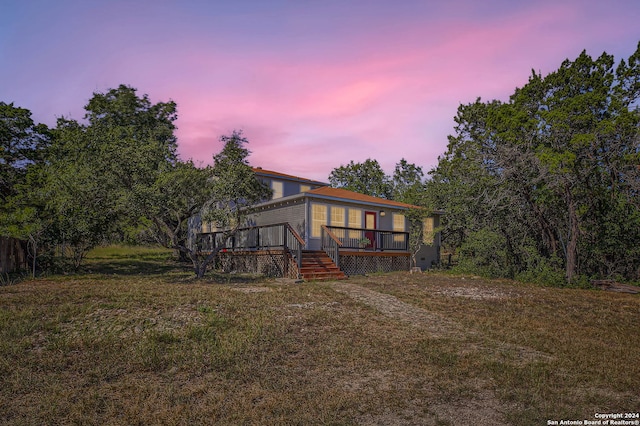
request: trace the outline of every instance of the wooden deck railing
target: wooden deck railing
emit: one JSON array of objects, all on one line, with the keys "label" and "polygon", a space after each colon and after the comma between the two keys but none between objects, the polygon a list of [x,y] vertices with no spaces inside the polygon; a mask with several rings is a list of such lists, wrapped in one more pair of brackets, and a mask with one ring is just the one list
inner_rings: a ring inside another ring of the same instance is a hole
[{"label": "wooden deck railing", "polygon": [[332,260],[339,269],[340,266],[339,251],[342,244],[338,238],[331,231],[328,226],[322,225],[321,228],[321,247],[325,252]]},{"label": "wooden deck railing", "polygon": [[379,230],[343,227],[326,226],[327,230],[340,244],[340,250],[346,250],[387,251],[408,251],[409,245],[409,232]]},{"label": "wooden deck railing", "polygon": [[304,241],[292,227],[287,223],[251,227],[238,229],[235,234],[225,238],[225,231],[206,233],[198,233],[196,243],[197,250],[203,252],[210,252],[217,249],[229,251],[242,250],[260,250],[278,248],[286,250],[295,258],[299,269],[301,266],[302,250],[305,244]]},{"label": "wooden deck railing", "polygon": [[352,250],[380,252],[385,251],[394,252],[408,252],[409,232],[374,230],[354,228],[329,226],[321,225],[321,247],[334,262],[340,268],[340,253],[345,251]]}]

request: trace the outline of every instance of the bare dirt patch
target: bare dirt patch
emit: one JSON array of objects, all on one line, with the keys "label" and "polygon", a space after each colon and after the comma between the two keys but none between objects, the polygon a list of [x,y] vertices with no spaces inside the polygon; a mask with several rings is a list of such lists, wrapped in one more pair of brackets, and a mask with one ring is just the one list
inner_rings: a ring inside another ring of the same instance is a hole
[{"label": "bare dirt patch", "polygon": [[495,300],[511,298],[515,296],[506,292],[501,291],[494,288],[478,287],[454,287],[443,289],[443,288],[431,290],[433,293],[449,297],[459,297],[477,300]]},{"label": "bare dirt patch", "polygon": [[248,286],[246,287],[231,287],[232,290],[248,294],[253,293],[257,293],[268,292],[272,291],[272,289],[268,287],[256,286]]},{"label": "bare dirt patch", "polygon": [[437,336],[444,336],[456,332],[460,332],[460,327],[455,323],[437,314],[429,312],[424,309],[406,303],[391,295],[378,292],[355,284],[342,282],[335,282],[332,287],[337,291],[346,294],[358,301],[372,307],[387,316],[400,319],[413,325],[426,328],[432,333]]},{"label": "bare dirt patch", "polygon": [[[392,295],[379,292],[353,283],[335,282],[332,287],[337,291],[348,295],[354,299],[371,307],[389,317],[396,318],[409,323],[414,326],[428,330],[435,337],[450,338],[467,341],[476,337],[478,333],[438,314],[402,301]],[[497,357],[503,358],[508,353],[516,363],[529,362],[539,359],[552,359],[550,355],[530,348],[503,342],[492,341],[487,346],[486,341],[482,344],[467,342],[461,348],[462,353],[473,351],[487,352]],[[508,293],[499,291],[493,288],[470,288],[460,287],[448,290],[439,288],[433,291],[448,297],[468,297],[476,300],[506,298]]]}]

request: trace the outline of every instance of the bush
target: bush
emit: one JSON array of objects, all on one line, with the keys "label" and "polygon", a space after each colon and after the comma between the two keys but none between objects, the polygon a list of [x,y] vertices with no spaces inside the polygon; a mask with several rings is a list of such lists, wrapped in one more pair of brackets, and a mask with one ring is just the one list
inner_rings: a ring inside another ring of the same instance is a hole
[{"label": "bush", "polygon": [[459,253],[459,263],[455,268],[456,272],[471,273],[492,278],[513,278],[513,273],[506,249],[506,240],[502,235],[486,229],[482,229],[471,233],[463,243],[460,248]]}]

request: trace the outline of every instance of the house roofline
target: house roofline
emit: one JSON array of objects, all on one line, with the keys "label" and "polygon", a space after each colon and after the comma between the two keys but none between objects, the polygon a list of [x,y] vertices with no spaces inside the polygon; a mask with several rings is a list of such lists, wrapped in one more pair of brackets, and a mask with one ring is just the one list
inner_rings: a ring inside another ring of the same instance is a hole
[{"label": "house roofline", "polygon": [[407,210],[412,207],[408,205],[405,206],[392,204],[367,201],[358,200],[338,197],[318,194],[313,194],[307,193],[306,196],[311,199],[318,199],[345,203],[363,205],[402,210]]},{"label": "house roofline", "polygon": [[268,207],[274,205],[281,204],[285,204],[292,201],[296,201],[305,197],[307,193],[300,193],[292,195],[262,202],[251,207],[252,208],[257,208]]},{"label": "house roofline", "polygon": [[[384,208],[400,210],[407,210],[411,208],[422,208],[420,207],[407,204],[403,205],[398,204],[384,203],[388,200],[381,199],[384,201],[379,203],[331,196],[318,194],[314,194],[311,192],[306,192],[263,202],[252,207],[255,208],[266,208],[277,205],[291,203],[289,202],[299,201],[306,198],[310,200],[316,200],[331,201],[359,205],[370,206],[380,208]],[[439,215],[444,215],[444,211],[440,210],[433,210],[430,214]]]},{"label": "house roofline", "polygon": [[328,186],[330,184],[323,182],[314,180],[297,176],[269,170],[262,169],[261,167],[252,167],[255,174],[263,177],[280,178],[297,181],[298,182],[314,185],[324,186]]}]

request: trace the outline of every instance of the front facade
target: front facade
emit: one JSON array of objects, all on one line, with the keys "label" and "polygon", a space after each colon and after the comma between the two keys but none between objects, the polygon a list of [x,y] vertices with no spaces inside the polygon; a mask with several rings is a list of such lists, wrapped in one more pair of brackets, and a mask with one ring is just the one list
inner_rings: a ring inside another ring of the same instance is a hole
[{"label": "front facade", "polygon": [[[330,187],[324,183],[254,167],[255,176],[273,189],[273,198],[257,205],[248,219],[247,226],[252,228],[283,224],[287,224],[304,243],[304,251],[330,251],[328,246],[334,245],[334,257],[339,255],[342,260],[342,268],[348,274],[404,269],[408,271],[410,262],[409,241],[409,222],[404,213],[416,206]],[[427,232],[425,240],[415,257],[417,266],[424,270],[439,262],[439,235]],[[439,212],[425,219],[425,231],[434,231],[439,225]],[[205,234],[217,231],[209,224],[200,224],[200,232]],[[356,265],[369,265],[362,268]]]}]

